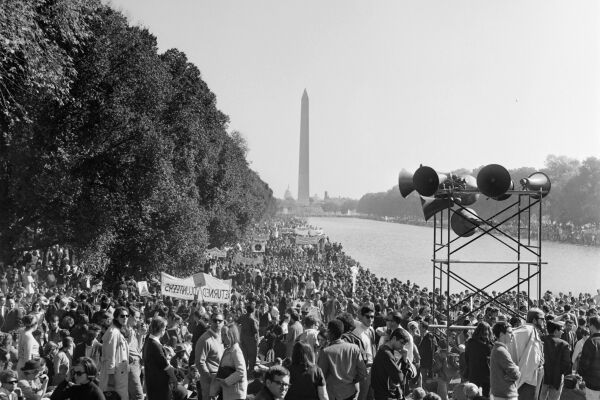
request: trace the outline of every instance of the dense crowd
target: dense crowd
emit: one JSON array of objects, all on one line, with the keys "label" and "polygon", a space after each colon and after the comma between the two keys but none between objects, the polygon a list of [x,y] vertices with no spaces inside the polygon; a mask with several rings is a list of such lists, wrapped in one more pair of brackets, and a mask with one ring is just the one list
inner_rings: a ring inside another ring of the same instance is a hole
[{"label": "dense crowd", "polygon": [[[552,241],[589,246],[600,246],[600,226],[594,223],[590,223],[583,225],[579,225],[572,223],[543,222],[542,227],[542,240],[547,241]],[[426,226],[432,224],[421,218],[410,216],[404,216],[400,217],[389,217],[377,218],[390,222],[394,222],[406,224]],[[507,233],[517,236],[518,231],[518,227],[516,223],[509,221],[502,224]],[[532,222],[531,226],[532,230],[532,234],[537,235],[537,222]]]},{"label": "dense crowd", "polygon": [[[103,287],[81,266],[70,265],[70,254],[57,247],[42,257],[36,252],[26,253],[12,265],[2,265],[0,276],[0,399],[113,399],[160,400],[193,398],[212,399],[345,399],[438,398],[559,398],[561,394],[599,399],[600,381],[600,325],[596,309],[600,304],[600,295],[546,292],[539,302],[512,291],[488,304],[488,296],[469,293],[435,293],[407,280],[379,278],[344,253],[342,245],[321,236],[314,245],[297,246],[294,232],[303,222],[296,219],[276,220],[257,226],[245,242],[233,247],[225,258],[207,260],[203,271],[233,283],[230,304],[209,304],[161,296],[158,277],[149,277],[149,294],[141,296],[135,279],[123,277],[114,287]],[[461,329],[447,331],[433,327],[446,323],[446,310]],[[252,252],[255,237],[268,238],[265,251]]]}]

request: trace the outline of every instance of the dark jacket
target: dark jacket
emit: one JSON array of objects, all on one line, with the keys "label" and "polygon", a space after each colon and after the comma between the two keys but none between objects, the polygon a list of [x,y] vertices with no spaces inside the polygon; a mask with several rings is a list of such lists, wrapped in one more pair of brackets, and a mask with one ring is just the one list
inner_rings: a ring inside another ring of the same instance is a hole
[{"label": "dark jacket", "polygon": [[487,391],[489,391],[490,378],[489,359],[491,352],[492,344],[477,339],[471,338],[466,342],[465,355],[465,366],[464,377],[469,381],[483,387],[484,387],[484,393],[487,386]]},{"label": "dark jacket", "polygon": [[145,340],[143,351],[143,358],[145,370],[146,381],[148,400],[163,400],[169,398],[169,377],[165,370],[165,368],[169,365],[166,356],[163,346],[158,343],[153,339],[149,337]]},{"label": "dark jacket", "polygon": [[561,339],[548,335],[543,338],[544,346],[544,379],[543,383],[551,386],[558,390],[560,388],[562,381],[562,376],[570,374],[572,371],[572,366],[569,347],[568,343]]},{"label": "dark jacket", "polygon": [[95,383],[91,382],[81,385],[75,385],[67,387],[63,390],[59,390],[61,385],[55,390],[50,398],[52,400],[82,399],[89,400],[105,400],[105,397],[103,393]]},{"label": "dark jacket", "polygon": [[382,345],[375,356],[371,371],[371,385],[375,400],[386,400],[390,398],[402,398],[402,387],[405,381],[406,373],[408,366],[407,362],[403,360],[399,363],[391,350],[387,345]]},{"label": "dark jacket", "polygon": [[582,377],[586,383],[586,387],[592,390],[600,391],[600,333],[593,333],[583,345],[581,356],[579,363],[578,372]]},{"label": "dark jacket", "polygon": [[419,353],[421,357],[421,365],[420,363],[422,369],[431,369],[433,364],[433,356],[437,349],[437,341],[434,335],[430,332],[426,332],[418,345]]}]

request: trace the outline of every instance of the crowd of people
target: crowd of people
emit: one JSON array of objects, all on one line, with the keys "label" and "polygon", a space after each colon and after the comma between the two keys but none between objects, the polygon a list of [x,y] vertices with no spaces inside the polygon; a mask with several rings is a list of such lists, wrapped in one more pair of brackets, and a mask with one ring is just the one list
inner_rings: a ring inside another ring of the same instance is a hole
[{"label": "crowd of people", "polygon": [[[542,227],[542,239],[545,241],[551,241],[590,246],[600,246],[600,226],[596,223],[588,223],[584,225],[578,225],[573,223],[543,222]],[[423,219],[413,216],[402,216],[398,217],[383,217],[375,219],[405,224],[426,226],[432,224]],[[517,224],[507,220],[503,225],[506,232],[516,236],[518,232],[518,228]],[[537,224],[535,221],[530,224],[534,234],[536,234]],[[369,215],[369,219],[374,218]]]},{"label": "crowd of people", "polygon": [[[207,260],[203,271],[232,283],[229,304],[210,304],[161,296],[159,277],[148,277],[149,291],[142,297],[135,279],[123,277],[113,288],[97,284],[83,266],[70,265],[68,253],[56,250],[41,257],[34,251],[0,268],[0,399],[130,399],[134,400],[223,399],[307,399],[332,400],[485,398],[554,400],[566,395],[600,399],[600,324],[596,307],[600,307],[600,294],[547,293],[538,301],[512,291],[490,303],[485,295],[433,292],[407,280],[379,278],[344,253],[342,245],[322,237],[314,245],[296,245],[294,230],[304,222],[290,217],[258,225],[245,242],[233,247],[224,258]],[[255,237],[268,238],[266,246],[258,253],[252,243]],[[447,322],[447,310],[457,330],[433,328]]]}]

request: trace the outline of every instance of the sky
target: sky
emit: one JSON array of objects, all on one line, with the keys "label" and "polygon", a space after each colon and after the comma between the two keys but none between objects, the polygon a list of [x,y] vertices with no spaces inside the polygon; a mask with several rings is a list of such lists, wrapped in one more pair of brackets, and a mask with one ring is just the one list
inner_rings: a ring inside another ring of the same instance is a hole
[{"label": "sky", "polygon": [[396,184],[400,169],[415,170],[422,163],[444,172],[496,163],[510,169],[524,166],[542,169],[549,153],[583,160],[589,156],[600,157],[600,2],[593,0],[420,0],[404,1],[306,0],[302,1],[268,0],[112,0],[108,3],[128,16],[130,24],[147,27],[157,38],[160,53],[173,47],[185,52],[217,97],[217,107],[230,117],[229,131],[239,131],[248,143],[250,165],[281,199],[287,187],[297,197],[301,95],[306,88],[310,103],[310,194],[360,198],[364,193],[386,191]]}]

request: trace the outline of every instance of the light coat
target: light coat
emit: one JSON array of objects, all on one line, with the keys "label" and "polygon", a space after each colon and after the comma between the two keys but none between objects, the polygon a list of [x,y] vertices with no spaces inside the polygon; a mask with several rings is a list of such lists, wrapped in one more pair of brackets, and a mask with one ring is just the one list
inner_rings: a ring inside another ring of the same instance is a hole
[{"label": "light coat", "polygon": [[[105,333],[102,338],[102,352],[99,378],[100,384],[100,390],[105,391],[114,390],[119,394],[122,400],[129,400],[128,391],[129,355],[129,348],[127,340],[118,327],[112,325]],[[114,374],[115,384],[114,388],[108,388],[108,378],[109,374]]]}]

